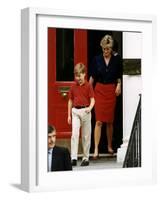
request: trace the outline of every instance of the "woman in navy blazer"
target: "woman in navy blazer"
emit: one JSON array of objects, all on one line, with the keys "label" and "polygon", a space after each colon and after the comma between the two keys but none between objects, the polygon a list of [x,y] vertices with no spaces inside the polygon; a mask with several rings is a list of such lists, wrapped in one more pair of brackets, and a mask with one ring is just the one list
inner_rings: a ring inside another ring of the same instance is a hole
[{"label": "woman in navy blazer", "polygon": [[107,149],[109,153],[113,154],[112,142],[114,114],[116,101],[116,96],[120,95],[121,91],[121,84],[122,66],[122,62],[120,56],[116,55],[113,55],[114,40],[113,40],[112,36],[108,35],[105,35],[102,39],[100,43],[100,45],[102,48],[102,53],[94,58],[93,61],[91,65],[90,74],[90,78],[89,82],[92,84],[95,83],[95,89],[94,87],[95,97],[95,111],[96,121],[94,135],[94,141],[95,145],[94,154],[93,158],[96,159],[98,158],[98,154],[99,152],[98,148],[100,140],[102,124],[106,122],[106,131],[108,144]]}]

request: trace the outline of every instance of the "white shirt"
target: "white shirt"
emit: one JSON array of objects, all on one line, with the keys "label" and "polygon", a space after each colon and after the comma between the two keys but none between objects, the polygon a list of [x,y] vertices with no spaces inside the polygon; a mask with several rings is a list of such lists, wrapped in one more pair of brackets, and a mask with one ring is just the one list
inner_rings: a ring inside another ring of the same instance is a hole
[{"label": "white shirt", "polygon": [[52,154],[53,148],[49,148],[51,149],[48,149],[48,171],[50,172],[51,171],[52,163]]}]

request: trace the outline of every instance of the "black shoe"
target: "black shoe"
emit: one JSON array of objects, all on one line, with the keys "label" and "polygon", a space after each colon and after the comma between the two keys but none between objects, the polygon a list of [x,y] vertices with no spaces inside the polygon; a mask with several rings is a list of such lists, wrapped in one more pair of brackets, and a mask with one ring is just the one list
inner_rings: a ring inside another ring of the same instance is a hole
[{"label": "black shoe", "polygon": [[77,165],[77,161],[78,160],[75,159],[71,160],[71,162],[72,166],[76,166]]},{"label": "black shoe", "polygon": [[89,165],[89,161],[88,160],[84,160],[81,162],[81,166],[88,166]]}]

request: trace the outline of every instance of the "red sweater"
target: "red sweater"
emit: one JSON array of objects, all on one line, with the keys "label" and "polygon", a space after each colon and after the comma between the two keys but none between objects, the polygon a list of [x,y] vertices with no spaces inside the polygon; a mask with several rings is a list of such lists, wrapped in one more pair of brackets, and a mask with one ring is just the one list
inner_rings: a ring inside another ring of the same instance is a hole
[{"label": "red sweater", "polygon": [[86,80],[84,84],[80,86],[78,83],[74,83],[71,88],[69,92],[69,100],[70,98],[73,102],[73,107],[80,106],[89,106],[90,104],[90,98],[93,98],[94,96],[94,94],[92,86],[91,86]]}]

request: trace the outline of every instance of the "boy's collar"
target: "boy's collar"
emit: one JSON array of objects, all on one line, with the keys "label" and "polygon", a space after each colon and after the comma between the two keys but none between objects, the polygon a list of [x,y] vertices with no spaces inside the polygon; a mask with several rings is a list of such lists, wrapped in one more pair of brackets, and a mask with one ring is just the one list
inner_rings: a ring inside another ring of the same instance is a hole
[{"label": "boy's collar", "polygon": [[75,83],[80,86],[81,86],[86,85],[84,84],[88,81],[85,80],[83,84],[81,85],[77,82]]}]

